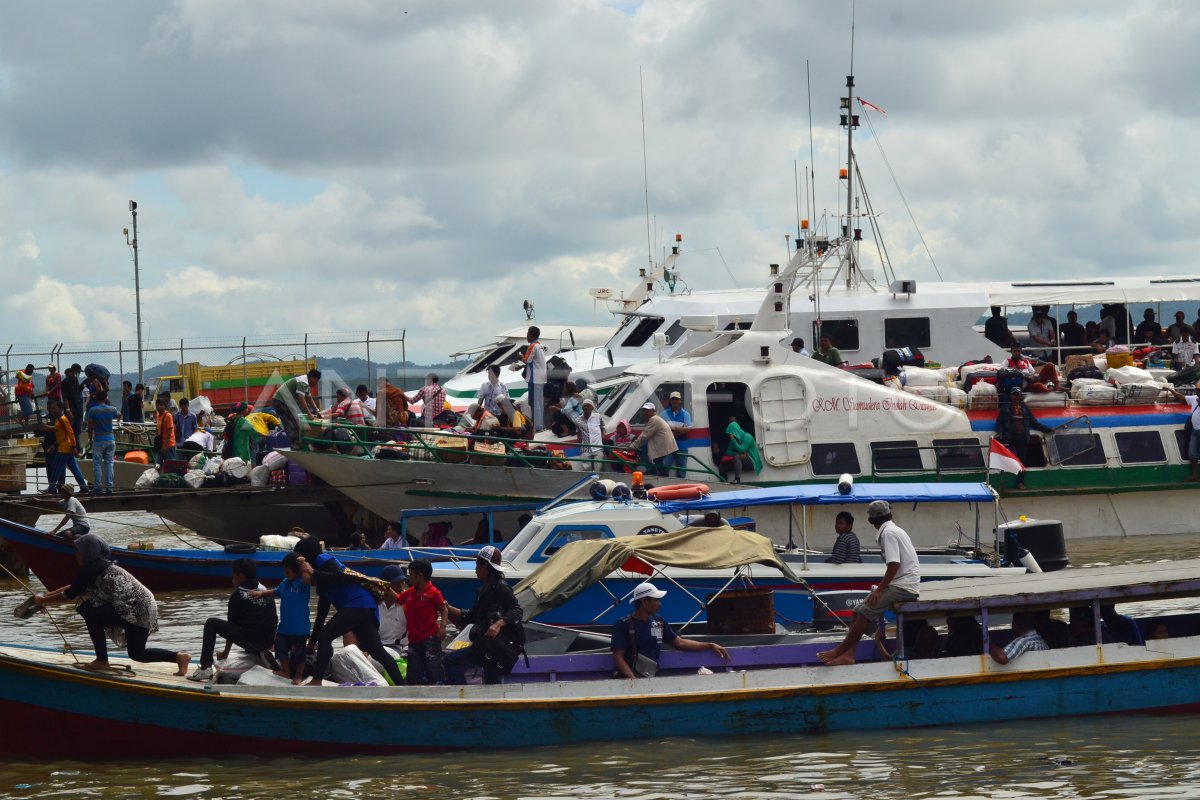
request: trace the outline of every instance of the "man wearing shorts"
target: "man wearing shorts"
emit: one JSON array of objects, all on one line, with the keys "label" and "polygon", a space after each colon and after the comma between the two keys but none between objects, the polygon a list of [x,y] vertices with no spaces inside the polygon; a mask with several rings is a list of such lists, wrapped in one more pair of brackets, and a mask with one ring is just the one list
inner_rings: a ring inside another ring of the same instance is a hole
[{"label": "man wearing shorts", "polygon": [[1194,394],[1185,396],[1171,387],[1165,390],[1172,395],[1177,402],[1186,403],[1189,408],[1189,418],[1191,422],[1191,429],[1188,438],[1187,454],[1190,464],[1190,475],[1184,482],[1197,482],[1200,478],[1198,471],[1198,462],[1200,462],[1200,399],[1200,382],[1196,382]]},{"label": "man wearing shorts", "polygon": [[877,530],[877,538],[886,566],[884,576],[863,602],[855,608],[854,620],[844,639],[835,649],[819,653],[818,657],[827,665],[847,665],[855,663],[854,649],[870,625],[877,623],[887,610],[896,603],[917,599],[920,580],[918,559],[908,534],[893,521],[890,504],[883,500],[876,500],[868,505],[868,520]]}]

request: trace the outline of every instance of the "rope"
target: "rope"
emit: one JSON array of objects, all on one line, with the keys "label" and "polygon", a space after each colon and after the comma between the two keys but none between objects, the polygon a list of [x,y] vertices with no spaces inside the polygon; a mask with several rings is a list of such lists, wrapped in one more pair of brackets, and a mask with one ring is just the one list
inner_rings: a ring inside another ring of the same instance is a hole
[{"label": "rope", "polygon": [[[47,616],[63,642],[64,647],[63,652],[70,655],[77,666],[81,663],[72,646],[67,639],[62,630],[47,606],[40,606]],[[26,582],[12,572],[7,566],[0,562],[0,568],[21,585],[24,590],[29,593],[32,598],[37,595]]]}]

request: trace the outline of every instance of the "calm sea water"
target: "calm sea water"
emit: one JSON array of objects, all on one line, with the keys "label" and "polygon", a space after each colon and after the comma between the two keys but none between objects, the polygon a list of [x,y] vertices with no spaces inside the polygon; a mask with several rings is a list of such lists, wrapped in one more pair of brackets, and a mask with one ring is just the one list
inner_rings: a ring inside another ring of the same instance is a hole
[{"label": "calm sea water", "polygon": [[[671,739],[543,748],[518,752],[319,759],[196,759],[168,762],[131,760],[107,764],[83,764],[55,758],[53,741],[47,744],[48,760],[31,764],[0,760],[0,797],[29,798],[371,798],[409,794],[453,798],[625,798],[636,800],[691,798],[1181,798],[1200,797],[1200,717],[1123,716],[1104,718],[1069,718],[1005,724],[728,739]],[[1200,557],[1200,535],[1123,540],[1088,540],[1069,543],[1072,562],[1082,566]],[[163,629],[151,641],[197,651],[203,618],[223,613],[226,596],[222,591],[161,594]],[[149,538],[163,545],[176,540],[156,517],[125,514],[97,524],[114,543]],[[0,640],[47,643],[58,636],[43,615],[22,623],[3,613]],[[11,580],[0,582],[0,609],[11,608],[25,597],[23,589]],[[86,633],[73,615],[56,615],[69,639],[86,643]]]}]

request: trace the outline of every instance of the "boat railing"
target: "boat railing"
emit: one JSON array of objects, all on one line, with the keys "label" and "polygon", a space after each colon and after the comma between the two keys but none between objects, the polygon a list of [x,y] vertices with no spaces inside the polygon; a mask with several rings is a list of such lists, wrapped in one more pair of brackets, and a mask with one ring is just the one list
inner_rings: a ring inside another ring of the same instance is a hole
[{"label": "boat railing", "polygon": [[[386,428],[327,422],[309,425],[302,435],[301,447],[306,450],[327,451],[378,459],[391,459],[498,466],[505,465],[568,470],[580,463],[586,472],[599,462],[605,471],[642,471],[652,475],[656,465],[639,463],[636,453],[626,445],[582,445],[577,442],[544,442],[450,429]],[[695,455],[686,453],[685,473],[690,477],[705,476],[722,480],[719,473]],[[597,458],[582,454],[587,450],[599,450],[602,456]],[[565,455],[565,450],[581,450],[581,455]]]}]

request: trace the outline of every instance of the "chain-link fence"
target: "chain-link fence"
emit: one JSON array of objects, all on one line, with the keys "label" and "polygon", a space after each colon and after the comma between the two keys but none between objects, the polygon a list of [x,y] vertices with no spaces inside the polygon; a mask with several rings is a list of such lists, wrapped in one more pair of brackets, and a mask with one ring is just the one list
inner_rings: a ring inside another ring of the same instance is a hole
[{"label": "chain-link fence", "polygon": [[[45,392],[46,365],[55,364],[61,374],[72,364],[100,364],[110,371],[109,385],[117,392],[123,379],[151,387],[161,378],[185,375],[185,364],[197,364],[210,367],[230,366],[224,385],[236,392],[239,382],[246,395],[251,395],[257,382],[248,370],[237,370],[242,365],[315,360],[322,373],[322,395],[331,395],[338,386],[347,385],[351,390],[363,383],[374,393],[379,377],[405,388],[420,384],[426,369],[407,361],[404,329],[234,337],[205,337],[144,341],[140,354],[135,344],[128,341],[9,344],[4,351],[0,387],[6,387],[27,364],[34,364],[36,392],[40,396]],[[44,412],[46,402],[39,396],[39,408]],[[11,401],[13,397],[0,397],[0,401]],[[447,375],[455,371],[447,366]]]}]

